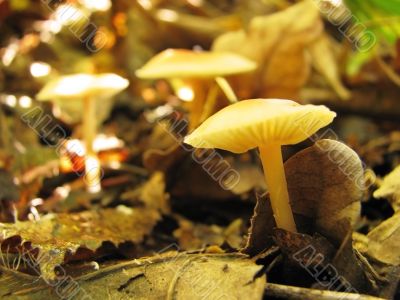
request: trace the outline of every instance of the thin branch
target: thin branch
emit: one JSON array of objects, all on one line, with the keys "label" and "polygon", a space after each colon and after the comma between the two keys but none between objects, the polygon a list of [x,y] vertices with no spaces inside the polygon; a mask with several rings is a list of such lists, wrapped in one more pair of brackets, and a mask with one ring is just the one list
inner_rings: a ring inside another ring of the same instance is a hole
[{"label": "thin branch", "polygon": [[292,286],[283,285],[271,283],[266,283],[265,295],[272,297],[287,299],[317,300],[383,300],[385,299],[372,296],[353,293],[337,292],[333,291],[304,288]]},{"label": "thin branch", "polygon": [[383,71],[390,80],[398,86],[400,86],[400,75],[395,72],[379,55],[376,55],[376,57],[378,64]]}]

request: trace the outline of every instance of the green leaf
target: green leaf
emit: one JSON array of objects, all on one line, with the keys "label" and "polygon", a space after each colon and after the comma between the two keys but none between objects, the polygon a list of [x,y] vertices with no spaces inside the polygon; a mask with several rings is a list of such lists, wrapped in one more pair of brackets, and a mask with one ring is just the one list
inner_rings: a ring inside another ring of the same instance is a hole
[{"label": "green leaf", "polygon": [[395,43],[400,34],[400,0],[387,0],[383,1],[375,0],[345,0],[346,5],[359,20],[364,25],[370,30],[374,32],[380,39],[384,39],[391,44]]}]

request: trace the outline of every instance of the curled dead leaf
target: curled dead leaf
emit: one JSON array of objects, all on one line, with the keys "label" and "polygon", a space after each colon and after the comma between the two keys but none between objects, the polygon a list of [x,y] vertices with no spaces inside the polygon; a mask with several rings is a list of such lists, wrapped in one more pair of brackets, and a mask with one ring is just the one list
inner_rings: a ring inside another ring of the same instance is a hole
[{"label": "curled dead leaf", "polygon": [[385,198],[389,200],[390,200],[394,210],[397,211],[400,209],[400,166],[397,166],[392,172],[385,176],[383,180],[378,189],[374,192],[373,196],[376,198]]},{"label": "curled dead leaf", "polygon": [[275,224],[271,205],[269,201],[260,195],[256,195],[257,201],[254,210],[253,215],[250,221],[250,226],[248,235],[246,245],[242,250],[242,252],[252,256],[256,255],[267,249],[273,245],[272,235]]},{"label": "curled dead leaf", "polygon": [[[363,170],[361,162],[356,153],[346,145],[337,141],[324,139],[317,142],[312,146],[301,151],[289,159],[285,164],[285,168],[291,204],[298,227],[303,233],[319,233],[328,239],[334,246],[339,247],[358,219],[360,214],[363,185]],[[257,202],[251,222],[247,244],[242,251],[250,255],[256,255],[273,244],[271,238],[275,224],[270,203],[264,196],[257,195]]]},{"label": "curled dead leaf", "polygon": [[311,55],[314,68],[325,77],[328,82],[339,96],[343,100],[348,100],[350,97],[350,92],[346,88],[341,81],[340,75],[338,67],[338,63],[335,57],[333,52],[330,38],[327,34],[323,34],[311,43],[308,48],[309,52]]},{"label": "curled dead leaf", "polygon": [[315,232],[319,232],[338,247],[360,217],[361,201],[364,185],[364,175],[362,164],[357,154],[349,147],[339,141],[323,139],[318,141],[312,146],[296,154],[285,163],[285,168],[292,208],[295,214],[307,217],[314,227]]},{"label": "curled dead leaf", "polygon": [[282,11],[265,16],[255,17],[250,23],[247,30],[242,30],[223,34],[214,41],[213,51],[231,51],[236,52],[258,63],[259,69],[253,73],[234,77],[233,81],[238,80],[240,88],[238,96],[244,98],[270,97],[289,98],[297,98],[299,90],[307,81],[310,71],[310,62],[307,58],[305,48],[321,34],[323,26],[317,7],[310,1],[302,1]]}]

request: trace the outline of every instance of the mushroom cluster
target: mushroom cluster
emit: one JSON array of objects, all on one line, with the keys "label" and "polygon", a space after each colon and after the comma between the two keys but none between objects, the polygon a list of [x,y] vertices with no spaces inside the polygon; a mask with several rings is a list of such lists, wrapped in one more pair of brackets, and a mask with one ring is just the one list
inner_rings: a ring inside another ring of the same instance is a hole
[{"label": "mushroom cluster", "polygon": [[37,100],[48,101],[83,101],[83,107],[82,116],[83,122],[83,138],[85,142],[86,153],[85,156],[85,181],[89,192],[95,193],[101,191],[101,171],[97,157],[93,148],[93,144],[97,131],[97,121],[96,100],[98,100],[110,98],[127,87],[129,85],[129,81],[115,74],[108,73],[104,74],[93,75],[89,74],[78,74],[60,77],[46,84],[37,96]]},{"label": "mushroom cluster", "polygon": [[[172,81],[175,79],[194,79],[198,80],[205,79],[214,79],[231,103],[238,102],[235,94],[224,76],[239,74],[253,71],[258,66],[252,61],[235,53],[225,52],[218,52],[196,51],[181,49],[167,49],[154,57],[140,69],[136,71],[136,75],[140,78],[145,79],[168,79]],[[196,128],[202,121],[208,117],[209,112],[212,112],[215,105],[215,97],[202,97],[199,95],[194,95],[194,99],[189,108],[190,116],[189,126],[192,129]],[[205,112],[204,107],[209,107]]]},{"label": "mushroom cluster", "polygon": [[275,99],[253,99],[242,101],[224,108],[209,118],[189,135],[185,138],[184,142],[194,147],[205,148],[217,148],[236,153],[243,153],[254,148],[258,148],[265,176],[275,220],[278,227],[293,232],[297,231],[290,204],[281,151],[281,146],[299,143],[312,135],[321,128],[331,123],[336,114],[323,105],[301,105],[291,100]]}]

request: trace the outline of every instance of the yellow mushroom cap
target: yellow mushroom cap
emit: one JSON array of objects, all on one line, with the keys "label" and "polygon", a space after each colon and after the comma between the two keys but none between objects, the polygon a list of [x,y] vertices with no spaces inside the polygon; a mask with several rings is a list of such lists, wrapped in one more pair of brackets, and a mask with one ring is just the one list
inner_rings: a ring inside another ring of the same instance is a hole
[{"label": "yellow mushroom cap", "polygon": [[82,98],[88,96],[93,96],[110,97],[129,86],[129,81],[115,74],[109,73],[95,75],[87,74],[79,74],[63,76],[51,81],[44,86],[37,96],[37,100],[50,100],[56,98],[61,99]]},{"label": "yellow mushroom cap", "polygon": [[275,99],[252,99],[250,100],[244,100],[224,108],[209,118],[189,135],[185,138],[184,142],[198,148],[215,148],[227,150],[236,153],[242,153],[254,148],[270,144],[275,144],[286,145],[299,143],[309,137],[321,128],[331,123],[336,114],[323,105],[301,105],[291,100]]},{"label": "yellow mushroom cap", "polygon": [[140,78],[146,79],[169,78],[186,78],[213,77],[224,76],[248,72],[252,71],[256,69],[256,63],[244,57],[234,53],[226,52],[220,52],[194,51],[183,49],[168,49],[155,56],[140,69],[136,71],[136,75]]}]

